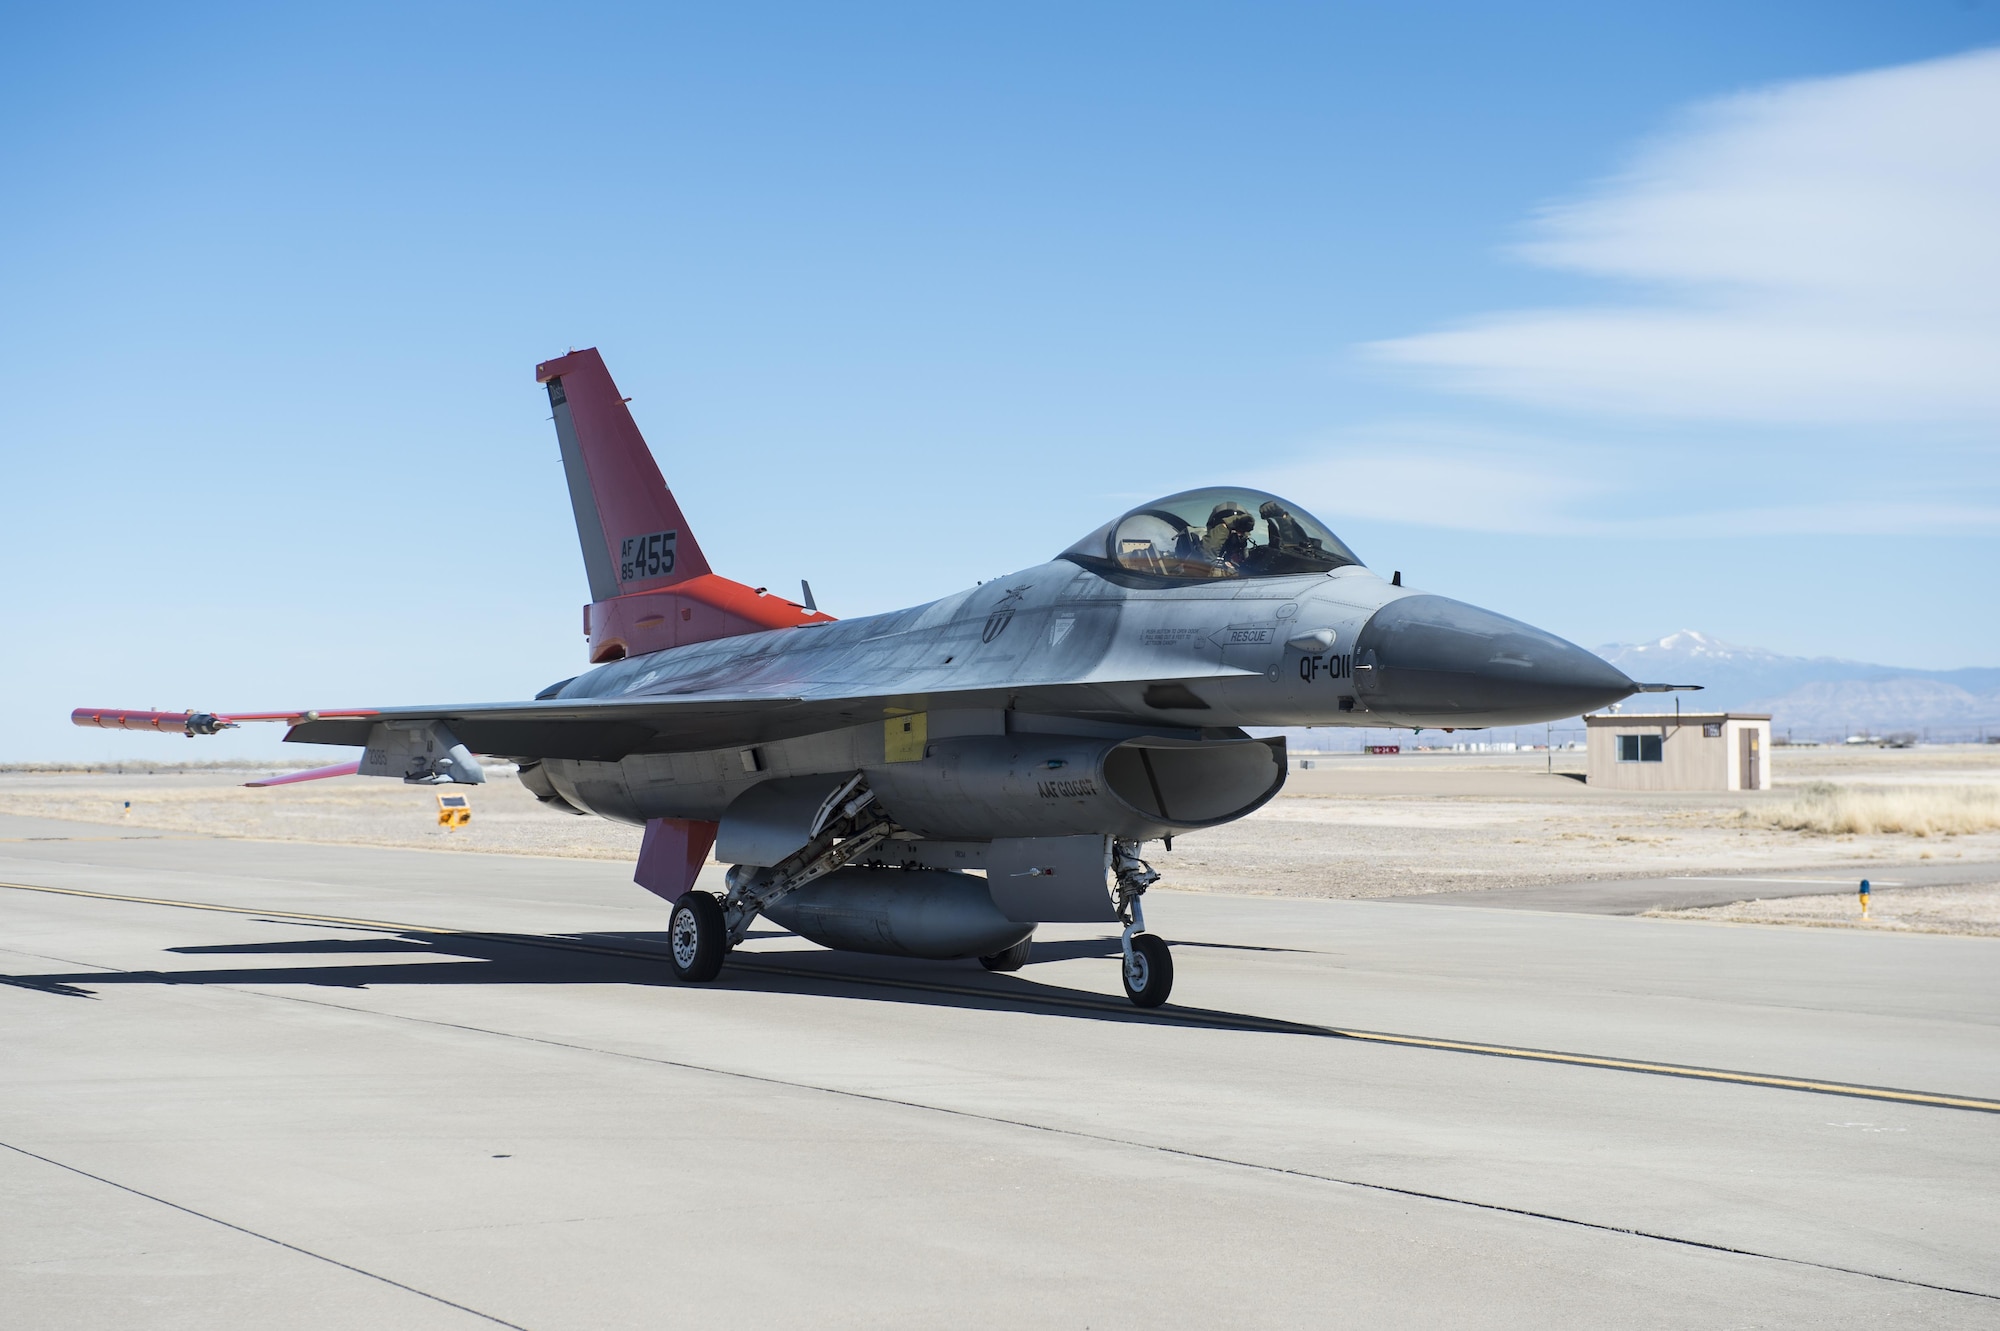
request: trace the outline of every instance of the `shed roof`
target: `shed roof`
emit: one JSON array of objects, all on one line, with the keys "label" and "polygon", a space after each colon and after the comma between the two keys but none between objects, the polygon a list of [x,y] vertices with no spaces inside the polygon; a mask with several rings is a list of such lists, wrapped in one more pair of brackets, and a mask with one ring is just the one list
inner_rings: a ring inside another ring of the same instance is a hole
[{"label": "shed roof", "polygon": [[1770,722],[1772,714],[1725,712],[1698,713],[1694,712],[1660,712],[1650,713],[1587,714],[1583,718],[1588,727],[1634,725],[1649,727],[1674,723],[1683,724],[1734,721]]}]

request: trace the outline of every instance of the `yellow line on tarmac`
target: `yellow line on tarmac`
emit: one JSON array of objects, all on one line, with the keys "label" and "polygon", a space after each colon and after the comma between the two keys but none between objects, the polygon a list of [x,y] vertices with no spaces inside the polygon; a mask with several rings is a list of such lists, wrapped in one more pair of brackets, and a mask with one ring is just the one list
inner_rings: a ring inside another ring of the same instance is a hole
[{"label": "yellow line on tarmac", "polygon": [[2000,1101],[1808,1079],[1765,1075],[1707,1068],[1391,1034],[1329,1029],[1329,1033],[1350,1039],[1529,1060],[1697,1079],[1701,1080],[1849,1096],[1885,1101],[2000,1113]]},{"label": "yellow line on tarmac", "polygon": [[[1546,1063],[1595,1068],[1934,1107],[2000,1114],[2000,1100],[1555,1051],[1351,1029],[1200,1009],[1165,1007],[1144,1013],[1111,999],[1020,992],[967,985],[856,975],[779,964],[738,954],[731,961],[732,968],[824,982],[833,981],[1090,1010],[1133,1019],[1172,1019],[1188,1024],[1323,1037]],[[536,937],[301,912],[260,909],[0,881],[3,888],[101,900],[397,932],[463,937],[516,945],[656,961],[666,961],[664,953],[556,938]]]}]

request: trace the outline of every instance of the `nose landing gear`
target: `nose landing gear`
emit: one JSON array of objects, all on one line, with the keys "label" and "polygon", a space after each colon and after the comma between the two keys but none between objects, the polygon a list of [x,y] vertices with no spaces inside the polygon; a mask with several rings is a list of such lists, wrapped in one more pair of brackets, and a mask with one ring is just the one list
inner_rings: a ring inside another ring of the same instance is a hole
[{"label": "nose landing gear", "polygon": [[1127,938],[1123,964],[1123,982],[1128,997],[1136,1006],[1150,1008],[1163,1004],[1171,991],[1173,980],[1173,966],[1169,947],[1163,939],[1150,933],[1141,933]]},{"label": "nose landing gear", "polygon": [[1145,1009],[1165,1004],[1172,988],[1174,975],[1170,950],[1165,940],[1146,932],[1140,898],[1160,875],[1138,856],[1139,843],[1121,840],[1113,842],[1113,866],[1117,887],[1117,910],[1125,925],[1122,937],[1122,972],[1125,991],[1134,1004]]}]

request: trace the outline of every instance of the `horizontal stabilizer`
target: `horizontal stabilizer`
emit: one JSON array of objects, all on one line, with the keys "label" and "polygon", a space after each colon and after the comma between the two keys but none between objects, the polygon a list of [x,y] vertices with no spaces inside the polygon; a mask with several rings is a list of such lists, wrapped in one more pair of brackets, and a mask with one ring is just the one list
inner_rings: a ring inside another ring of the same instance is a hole
[{"label": "horizontal stabilizer", "polygon": [[339,764],[242,783],[245,787],[253,788],[271,787],[356,774],[360,765],[357,761]]}]

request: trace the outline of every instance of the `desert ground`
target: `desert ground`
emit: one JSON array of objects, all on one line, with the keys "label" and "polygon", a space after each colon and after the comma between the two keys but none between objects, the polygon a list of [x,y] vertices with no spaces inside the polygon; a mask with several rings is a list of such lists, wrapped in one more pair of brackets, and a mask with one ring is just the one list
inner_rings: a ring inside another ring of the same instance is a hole
[{"label": "desert ground", "polygon": [[[1581,752],[1297,754],[1287,788],[1265,808],[1235,824],[1179,838],[1155,860],[1173,888],[1277,896],[1364,898],[1485,890],[1604,878],[1810,870],[1864,876],[1898,864],[2000,861],[2000,744],[1897,749],[1779,747],[1772,752],[1773,791],[1750,793],[1632,793],[1592,789],[1580,780]],[[469,827],[451,832],[436,826],[433,790],[350,777],[257,790],[241,784],[272,768],[129,766],[91,770],[14,767],[0,771],[0,811],[190,835],[630,861],[637,854],[639,828],[545,810],[501,765],[486,785],[468,790],[475,814]],[[1893,807],[1904,825],[1929,810],[1957,810],[1938,830],[1823,831],[1827,806],[1858,801],[1863,810]]]}]

